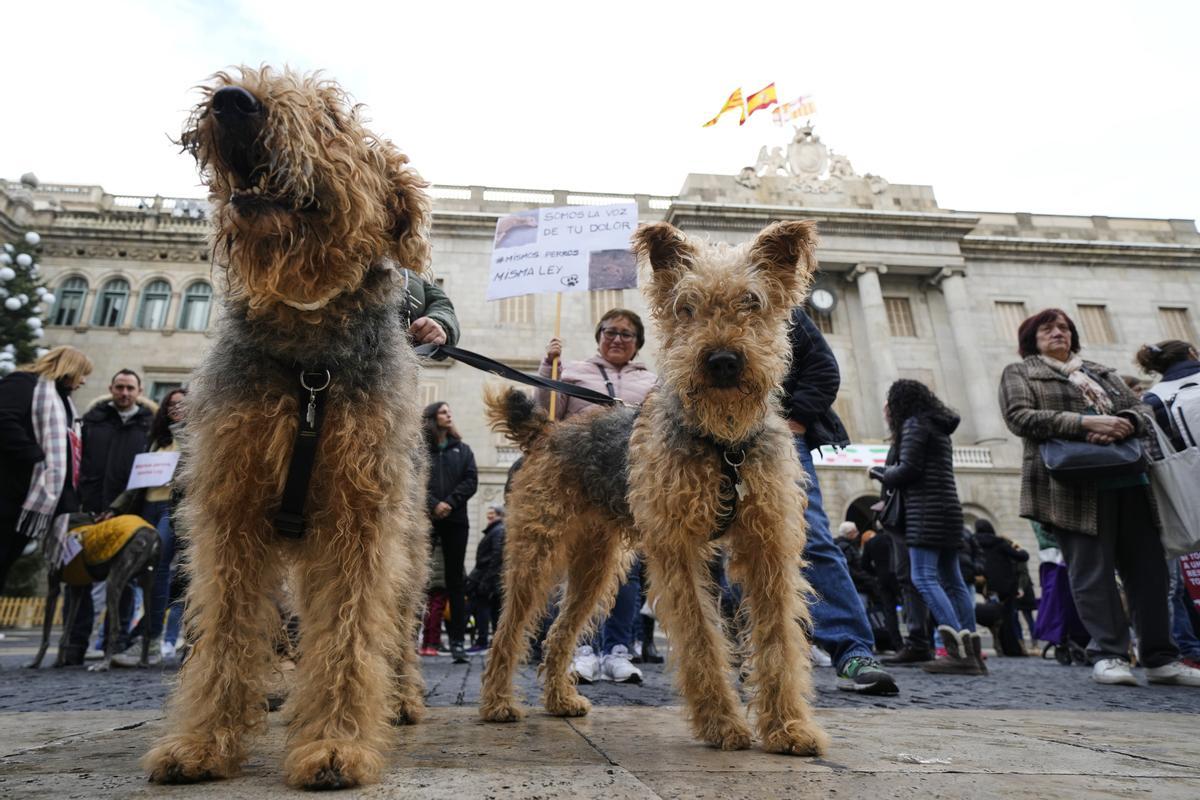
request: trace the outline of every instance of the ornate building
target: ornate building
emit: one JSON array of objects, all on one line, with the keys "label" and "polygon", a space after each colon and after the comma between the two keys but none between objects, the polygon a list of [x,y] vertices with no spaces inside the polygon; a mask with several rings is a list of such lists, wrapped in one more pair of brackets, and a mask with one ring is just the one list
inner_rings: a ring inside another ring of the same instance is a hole
[{"label": "ornate building", "polygon": [[[810,127],[803,127],[785,147],[763,148],[756,163],[736,176],[689,174],[678,196],[618,195],[468,186],[434,186],[434,275],[457,304],[464,346],[533,371],[553,330],[555,297],[529,296],[489,303],[484,298],[495,223],[500,216],[528,207],[637,202],[641,221],[666,220],[680,228],[734,242],[746,241],[773,219],[816,219],[823,243],[811,310],[841,362],[844,384],[836,406],[858,447],[820,467],[830,516],[858,518],[876,497],[864,465],[879,452],[887,432],[880,412],[886,387],[899,376],[920,379],[964,415],[955,438],[959,488],[968,516],[988,517],[1006,534],[1031,543],[1028,525],[1017,517],[1020,448],[1000,419],[996,388],[1003,365],[1015,360],[1015,328],[1027,314],[1050,305],[1066,308],[1080,325],[1086,355],[1133,374],[1132,356],[1141,343],[1166,338],[1196,339],[1195,318],[1200,306],[1200,236],[1193,221],[956,211],[939,208],[931,187],[893,184],[874,174],[859,175],[845,156],[831,152]],[[221,274],[209,262],[203,199],[113,196],[94,186],[37,184],[0,182],[0,241],[32,229],[42,234],[42,269],[58,300],[45,322],[45,344],[72,344],[91,354],[98,369],[81,400],[102,395],[109,376],[123,366],[140,371],[152,396],[187,380],[209,344]],[[420,385],[420,403],[444,398],[453,406],[458,426],[477,454],[481,484],[471,515],[479,523],[484,504],[499,500],[512,449],[484,428],[480,394],[489,377],[461,364],[429,363]],[[645,310],[638,290],[564,294],[562,335],[568,360],[594,353],[593,327],[605,310],[618,306]],[[652,331],[640,358],[654,367],[656,342]]]}]

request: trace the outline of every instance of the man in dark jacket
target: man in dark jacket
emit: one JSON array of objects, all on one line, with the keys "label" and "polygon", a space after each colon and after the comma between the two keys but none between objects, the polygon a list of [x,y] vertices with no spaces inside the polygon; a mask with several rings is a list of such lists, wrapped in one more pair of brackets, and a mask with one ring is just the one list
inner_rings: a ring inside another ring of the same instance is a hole
[{"label": "man in dark jacket", "polygon": [[477,547],[475,564],[466,582],[470,605],[475,622],[475,642],[468,652],[481,652],[488,649],[490,633],[498,623],[501,606],[501,579],[503,564],[503,551],[506,531],[503,506],[488,506],[486,517],[487,525]]},{"label": "man in dark jacket", "polygon": [[1019,621],[1017,609],[1017,600],[1019,585],[1017,564],[1029,561],[1029,553],[1017,547],[1011,540],[997,535],[992,524],[983,518],[975,521],[975,538],[982,553],[983,571],[988,593],[995,596],[1001,607],[1001,615],[998,626],[999,634],[997,645],[1008,656],[1025,656],[1019,632]]},{"label": "man in dark jacket", "polygon": [[[154,411],[141,397],[142,387],[140,376],[132,370],[122,369],[114,375],[109,387],[109,398],[97,401],[83,417],[80,493],[83,512],[103,513],[126,488],[135,457],[147,450]],[[91,590],[86,586],[67,590],[79,593],[81,605],[71,632],[67,655],[68,663],[81,663],[92,631],[94,612]],[[119,611],[120,621],[116,651],[121,653],[127,646],[126,639],[133,608],[132,588],[126,588],[122,594]],[[108,636],[111,628],[106,618],[104,636]]]},{"label": "man in dark jacket", "polygon": [[845,446],[850,443],[844,426],[832,408],[840,386],[840,371],[835,356],[817,327],[800,307],[793,310],[790,337],[793,358],[791,368],[783,384],[783,406],[800,460],[809,478],[808,506],[805,512],[808,534],[804,555],[807,564],[803,572],[819,598],[811,609],[815,642],[829,654],[837,671],[839,689],[870,694],[894,694],[898,692],[895,681],[873,658],[874,639],[865,609],[851,579],[845,559],[832,537],[811,452],[822,446]]}]

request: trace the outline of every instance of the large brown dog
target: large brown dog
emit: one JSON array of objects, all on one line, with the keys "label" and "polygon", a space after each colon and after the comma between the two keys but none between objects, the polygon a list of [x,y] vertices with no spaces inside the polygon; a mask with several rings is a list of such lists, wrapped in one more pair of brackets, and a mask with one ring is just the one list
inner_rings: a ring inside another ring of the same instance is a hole
[{"label": "large brown dog", "polygon": [[[394,146],[366,131],[347,96],[334,83],[292,73],[242,68],[239,75],[217,73],[190,119],[181,142],[195,157],[211,194],[216,262],[224,267],[227,286],[219,337],[195,377],[187,401],[189,425],[182,440],[183,530],[190,543],[188,611],[196,648],[184,667],[170,707],[169,733],[142,762],[155,782],[187,782],[230,776],[244,760],[247,734],[262,727],[266,718],[265,685],[280,627],[274,599],[286,577],[302,623],[297,677],[286,707],[290,726],[285,772],[289,785],[311,788],[339,788],[377,779],[394,720],[414,722],[423,711],[423,688],[413,643],[427,569],[427,523],[423,512],[426,469],[417,408],[417,362],[400,321],[398,266],[420,271],[428,264],[430,211],[424,183]],[[299,540],[281,537],[274,526],[298,428],[321,427],[306,503],[306,532]],[[319,401],[311,418],[306,411],[313,396]]]},{"label": "large brown dog", "polygon": [[803,474],[775,395],[789,365],[788,321],[814,270],[815,229],[809,222],[784,222],[767,227],[749,246],[733,247],[693,241],[665,222],[643,228],[634,235],[634,246],[653,271],[647,295],[662,337],[660,384],[637,413],[625,408],[580,415],[556,426],[518,390],[492,394],[487,399],[488,419],[526,451],[524,465],[514,476],[509,501],[504,583],[505,605],[487,667],[481,699],[481,715],[489,721],[516,721],[522,714],[512,690],[513,672],[526,651],[530,624],[545,606],[550,590],[565,574],[566,592],[546,644],[544,706],[560,717],[585,715],[591,706],[577,691],[568,670],[579,633],[611,604],[632,547],[644,548],[656,610],[671,640],[678,680],[697,737],[723,749],[748,748],[752,738],[730,678],[730,652],[722,628],[709,569],[719,538],[729,550],[729,577],[743,585],[750,636],[747,681],[762,748],[775,753],[819,754],[828,740],[811,715],[809,647],[801,624],[808,620],[801,557],[805,540]]}]

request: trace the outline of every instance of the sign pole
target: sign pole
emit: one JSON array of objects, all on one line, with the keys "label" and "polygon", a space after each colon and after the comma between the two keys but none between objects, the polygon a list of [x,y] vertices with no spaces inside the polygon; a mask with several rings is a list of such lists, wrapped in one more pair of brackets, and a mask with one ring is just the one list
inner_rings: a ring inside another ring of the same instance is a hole
[{"label": "sign pole", "polygon": [[[556,293],[556,309],[554,327],[554,338],[560,338],[560,328],[562,308],[562,292]],[[551,391],[549,405],[549,417],[552,421],[556,418],[556,400],[559,393]],[[551,379],[557,380],[559,376],[559,371],[560,357],[556,357],[552,363]]]}]

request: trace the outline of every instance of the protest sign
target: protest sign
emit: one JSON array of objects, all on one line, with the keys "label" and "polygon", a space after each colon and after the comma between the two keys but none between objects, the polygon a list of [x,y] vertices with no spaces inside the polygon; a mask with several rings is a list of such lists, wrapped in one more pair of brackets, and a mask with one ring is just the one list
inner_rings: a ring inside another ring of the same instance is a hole
[{"label": "protest sign", "polygon": [[126,490],[143,488],[160,487],[170,482],[180,456],[179,452],[155,452],[136,455]]},{"label": "protest sign", "polygon": [[1190,553],[1180,557],[1182,575],[1187,593],[1193,604],[1197,613],[1200,613],[1200,553]]},{"label": "protest sign", "polygon": [[529,294],[608,289],[634,288],[637,284],[636,259],[631,250],[630,238],[637,226],[637,206],[634,202],[599,206],[577,206],[533,209],[513,213],[500,218],[497,223],[489,272],[488,301]]}]

